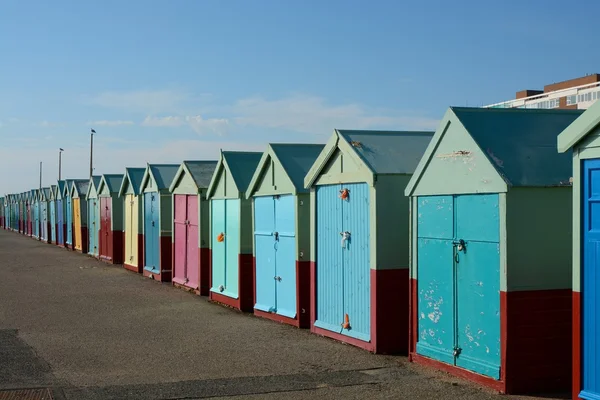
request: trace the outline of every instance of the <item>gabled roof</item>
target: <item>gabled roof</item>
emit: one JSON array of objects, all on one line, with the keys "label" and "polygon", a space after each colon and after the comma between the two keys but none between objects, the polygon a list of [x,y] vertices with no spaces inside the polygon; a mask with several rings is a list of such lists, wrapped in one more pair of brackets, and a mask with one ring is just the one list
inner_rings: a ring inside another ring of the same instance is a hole
[{"label": "gabled roof", "polygon": [[367,167],[373,176],[380,174],[397,174],[401,175],[413,173],[422,155],[433,136],[433,132],[427,131],[395,131],[341,130],[336,129],[333,136],[322,151],[320,155],[306,175],[304,181],[305,188],[311,187],[327,164],[338,148],[349,154]]},{"label": "gabled roof", "polygon": [[557,140],[557,144],[558,152],[562,153],[568,151],[597,127],[600,125],[600,101],[596,101],[593,105],[583,112],[583,114],[569,125],[566,129],[559,134]]},{"label": "gabled roof", "polygon": [[145,174],[146,168],[140,168],[128,167],[120,185],[119,192],[119,196],[122,196],[127,185],[128,184],[132,186],[135,196],[139,195],[142,181]]},{"label": "gabled roof", "polygon": [[49,187],[46,187],[41,189],[41,193],[42,197],[41,200],[44,201],[49,201],[51,197],[51,191]]},{"label": "gabled roof", "polygon": [[64,198],[65,182],[64,180],[58,180],[57,183],[56,194],[56,198]]},{"label": "gabled roof", "polygon": [[175,190],[177,183],[184,172],[192,177],[198,189],[204,189],[208,188],[218,162],[216,161],[183,161],[172,181],[169,188],[171,192]]},{"label": "gabled roof", "polygon": [[456,123],[463,127],[508,186],[536,187],[559,186],[569,185],[569,179],[571,175],[572,161],[571,156],[558,154],[555,149],[556,137],[581,114],[582,110],[517,109],[450,107],[421,160],[405,191],[406,196],[411,195],[431,159],[449,124]]},{"label": "gabled roof", "polygon": [[67,197],[71,197],[70,196],[73,180],[71,179],[67,179],[63,182],[65,182],[63,190],[63,198]]},{"label": "gabled roof", "polygon": [[325,145],[321,144],[277,144],[271,143],[263,154],[259,163],[255,171],[246,193],[246,197],[250,198],[256,189],[264,170],[268,167],[271,159],[280,164],[293,185],[295,190],[294,195],[298,193],[307,192],[308,190],[304,188],[304,178],[320,154]]},{"label": "gabled roof", "polygon": [[51,185],[50,188],[50,195],[49,200],[55,200],[57,197],[57,192],[58,186],[56,185]]},{"label": "gabled roof", "polygon": [[120,187],[123,180],[124,176],[123,174],[104,174],[101,178],[100,182],[98,186],[98,192],[100,192],[104,186],[108,187],[109,193],[114,194],[119,192]]},{"label": "gabled roof", "polygon": [[245,193],[249,185],[256,168],[262,156],[262,153],[257,152],[221,151],[220,158],[210,182],[207,194],[209,198],[218,183],[219,171],[223,168],[227,168],[227,169],[231,175],[237,190],[241,193]]},{"label": "gabled roof", "polygon": [[88,186],[85,193],[86,194],[86,198],[88,198],[91,194],[92,189],[96,190],[96,194],[97,194],[101,178],[101,176],[92,176],[88,182]]},{"label": "gabled roof", "polygon": [[70,193],[72,197],[75,192],[79,198],[83,197],[87,193],[90,181],[88,180],[80,179],[82,180],[74,180],[71,182],[71,186]]},{"label": "gabled roof", "polygon": [[144,191],[150,178],[155,182],[157,190],[163,190],[168,189],[173,179],[179,168],[179,164],[148,164],[141,184],[140,191]]}]

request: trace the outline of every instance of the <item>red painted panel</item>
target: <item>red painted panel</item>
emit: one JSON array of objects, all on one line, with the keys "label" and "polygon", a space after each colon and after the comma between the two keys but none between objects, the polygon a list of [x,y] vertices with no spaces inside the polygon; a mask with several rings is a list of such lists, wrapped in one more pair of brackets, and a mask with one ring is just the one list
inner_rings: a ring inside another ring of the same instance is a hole
[{"label": "red painted panel", "polygon": [[209,248],[198,248],[200,264],[199,266],[200,270],[200,281],[199,292],[201,296],[208,296],[210,289],[211,285],[210,274],[210,259],[211,254]]},{"label": "red painted panel", "polygon": [[580,292],[572,291],[572,305],[573,309],[572,316],[572,363],[573,367],[572,376],[572,398],[575,400],[579,399],[578,395],[581,390],[581,303]]},{"label": "red painted panel", "polygon": [[112,264],[122,264],[124,260],[124,244],[125,246],[124,237],[124,233],[121,231],[111,231],[112,241],[111,239],[113,253],[112,256]]},{"label": "red painted panel", "polygon": [[388,354],[407,353],[408,347],[408,339],[409,321],[408,317],[409,303],[409,269],[376,270],[370,269],[371,289],[371,335],[374,351],[380,354]]},{"label": "red painted panel", "polygon": [[186,195],[174,195],[174,229],[173,236],[174,250],[172,264],[173,262],[173,281],[182,285],[186,284],[186,251],[187,248],[186,243],[187,239],[186,218],[187,208]]},{"label": "red painted panel", "polygon": [[112,260],[113,254],[112,231],[112,198],[102,197],[104,198],[100,198],[100,217],[99,248],[99,252],[100,258],[107,260]]},{"label": "red painted panel", "polygon": [[188,195],[187,198],[187,232],[186,255],[186,270],[188,283],[186,285],[196,290],[200,286],[199,256],[198,250],[199,244],[199,220],[198,211],[199,213],[197,196]]},{"label": "red painted panel", "polygon": [[412,361],[412,356],[416,351],[416,345],[418,334],[418,316],[417,311],[418,299],[417,288],[418,288],[416,279],[410,279],[409,310],[409,339],[409,361]]},{"label": "red painted panel", "polygon": [[161,274],[160,278],[161,282],[171,282],[172,278],[172,238],[169,236],[160,236],[160,268]]},{"label": "red painted panel", "polygon": [[298,308],[297,312],[298,318],[298,327],[303,328],[309,328],[311,324],[311,263],[308,261],[296,261],[297,302]]},{"label": "red painted panel", "polygon": [[238,258],[239,266],[239,286],[240,309],[245,312],[253,312],[254,300],[255,280],[253,270],[253,254],[240,254]]},{"label": "red painted panel", "polygon": [[82,251],[80,251],[84,254],[86,254],[88,253],[89,243],[88,228],[86,227],[81,227],[82,237]]},{"label": "red painted panel", "polygon": [[506,375],[507,393],[529,394],[541,391],[552,392],[568,391],[571,387],[572,367],[572,353],[563,350],[572,347],[572,290],[517,291],[506,293],[506,353],[504,354]]}]

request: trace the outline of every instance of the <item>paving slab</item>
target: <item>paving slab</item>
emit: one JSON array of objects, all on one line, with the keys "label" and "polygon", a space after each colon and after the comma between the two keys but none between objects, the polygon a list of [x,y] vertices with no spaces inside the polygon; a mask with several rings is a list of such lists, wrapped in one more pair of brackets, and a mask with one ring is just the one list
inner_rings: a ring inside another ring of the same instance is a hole
[{"label": "paving slab", "polygon": [[271,398],[302,399],[307,398],[346,398],[477,399],[515,399],[520,397],[500,396],[469,383],[407,362],[405,357],[374,355],[359,349],[294,328],[210,303],[206,299],[148,279],[117,266],[107,265],[84,255],[39,242],[12,232],[0,231],[0,390],[51,387],[55,399],[197,399],[214,398],[266,399]]}]

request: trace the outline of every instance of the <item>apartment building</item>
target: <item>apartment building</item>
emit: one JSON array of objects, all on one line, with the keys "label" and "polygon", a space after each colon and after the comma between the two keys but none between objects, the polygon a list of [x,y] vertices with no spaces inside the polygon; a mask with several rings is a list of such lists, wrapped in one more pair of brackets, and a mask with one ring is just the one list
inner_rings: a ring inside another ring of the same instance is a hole
[{"label": "apartment building", "polygon": [[531,108],[554,109],[588,109],[596,100],[600,100],[600,74],[595,73],[581,77],[547,85],[541,90],[523,90],[516,93],[515,99],[484,106],[484,108]]}]

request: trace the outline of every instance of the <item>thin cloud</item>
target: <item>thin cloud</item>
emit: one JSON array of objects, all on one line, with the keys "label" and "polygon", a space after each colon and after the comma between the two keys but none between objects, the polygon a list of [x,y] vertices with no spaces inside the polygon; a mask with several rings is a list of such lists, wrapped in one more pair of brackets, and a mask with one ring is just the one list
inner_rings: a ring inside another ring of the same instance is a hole
[{"label": "thin cloud", "polygon": [[197,133],[201,135],[213,133],[212,134],[222,135],[226,133],[229,125],[229,120],[222,118],[205,119],[198,115],[193,116],[167,116],[163,117],[147,116],[141,124],[142,126],[153,127],[177,127],[188,126]]},{"label": "thin cloud", "polygon": [[317,96],[297,96],[273,100],[256,97],[240,100],[234,105],[233,110],[237,115],[234,119],[236,124],[242,125],[282,129],[315,134],[321,133],[328,134],[335,128],[362,129],[394,129],[398,130],[419,129],[434,129],[440,120],[414,115],[407,115],[391,110],[384,110],[370,109],[361,105],[352,103],[336,105],[329,104],[325,99]]},{"label": "thin cloud", "polygon": [[185,91],[166,89],[164,90],[148,90],[126,91],[107,91],[91,97],[88,101],[93,104],[107,108],[118,109],[124,111],[149,114],[168,113],[177,113],[184,109],[188,108],[195,103],[199,103],[201,99],[206,98],[210,94],[202,94],[194,96]]},{"label": "thin cloud", "polygon": [[40,126],[38,127],[47,128],[54,128],[63,127],[67,125],[65,123],[57,122],[52,122],[45,120],[36,125]]},{"label": "thin cloud", "polygon": [[87,123],[87,125],[94,126],[112,126],[110,127],[119,126],[125,126],[134,125],[134,121],[124,120],[101,120],[97,121],[91,121]]}]

